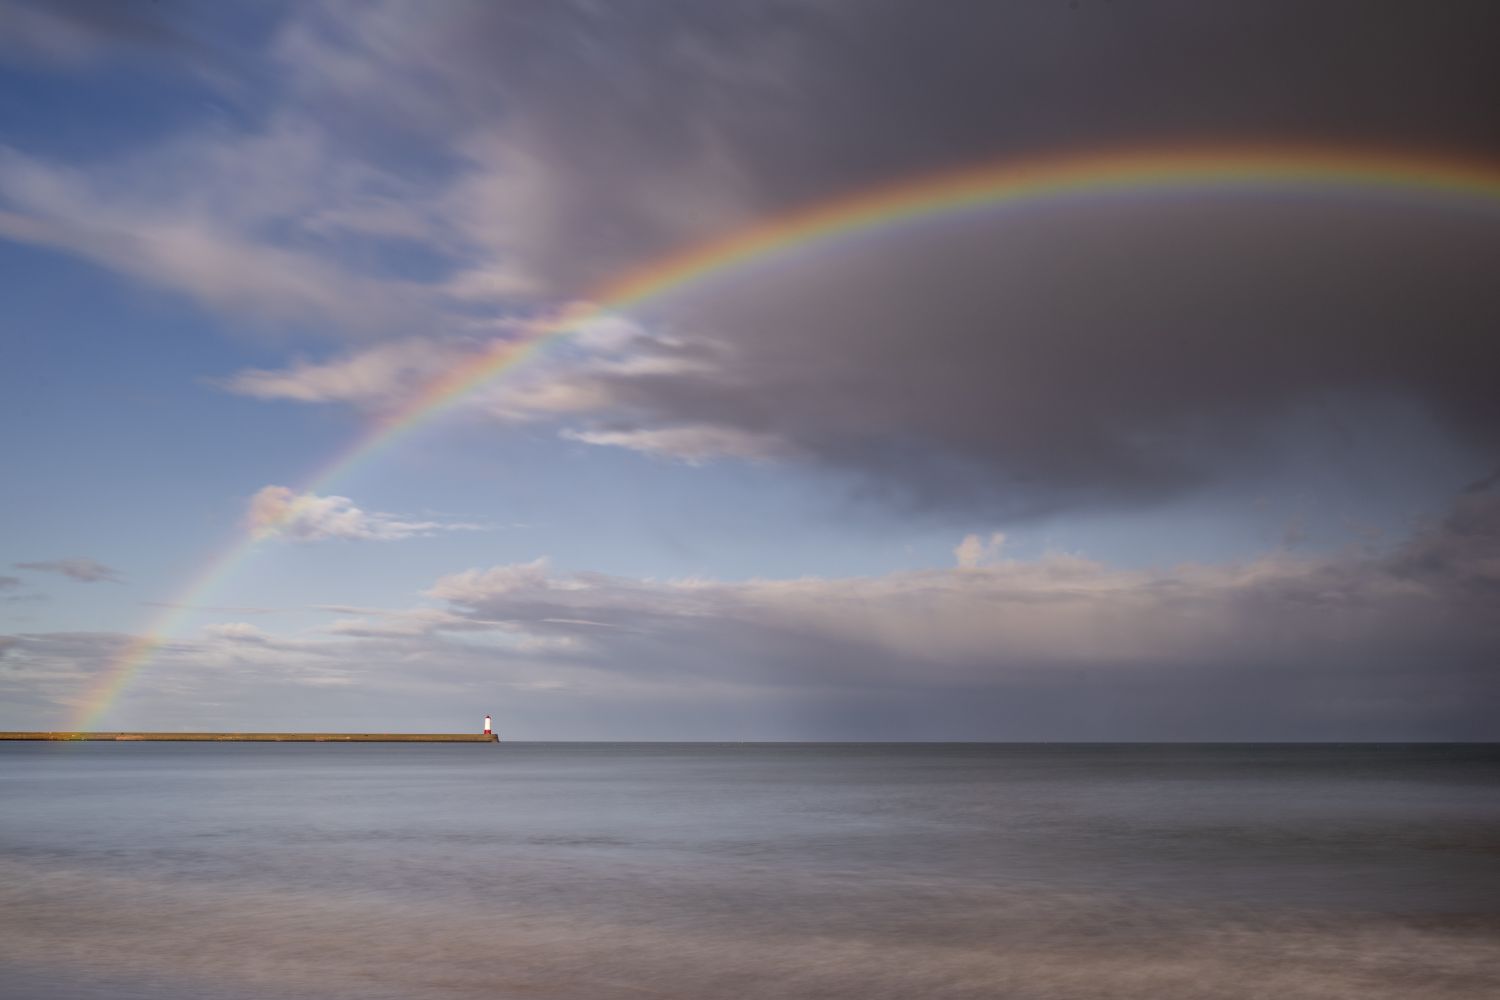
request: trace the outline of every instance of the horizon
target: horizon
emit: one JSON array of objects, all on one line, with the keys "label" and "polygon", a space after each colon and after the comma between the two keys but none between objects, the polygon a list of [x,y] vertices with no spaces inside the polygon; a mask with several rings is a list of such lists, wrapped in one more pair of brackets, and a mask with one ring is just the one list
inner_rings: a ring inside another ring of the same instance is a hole
[{"label": "horizon", "polygon": [[[493,742],[512,745],[642,745],[729,746],[756,745],[840,745],[863,746],[896,745],[963,746],[1183,746],[1436,746],[1475,747],[1500,746],[1500,741],[1490,740],[1164,740],[998,740],[905,738],[880,740],[858,739],[747,739],[743,740],[639,739],[506,739],[502,737]],[[218,731],[165,730],[161,731],[96,731],[92,732],[51,731],[75,736],[124,734],[171,735],[182,733],[209,736],[236,735]],[[0,741],[23,742],[17,735],[39,735],[50,731],[0,731]],[[330,731],[319,735],[376,735],[359,731]],[[246,731],[237,735],[293,735],[270,729],[264,733]],[[429,735],[418,731],[398,731],[379,735],[407,736]],[[33,742],[87,742],[83,740],[53,739]],[[460,735],[452,730],[440,735]],[[288,740],[279,742],[317,742]],[[210,739],[195,742],[216,742]]]},{"label": "horizon", "polygon": [[0,724],[14,732],[442,731],[475,700],[491,703],[503,742],[1478,744],[1500,741],[1500,394],[1500,145],[1493,128],[1495,12],[1362,11],[1357,46],[1343,14],[1282,3],[1194,11],[1163,1],[1125,12],[1093,1],[1030,7],[649,2],[625,11],[573,4],[258,3],[61,4],[0,0],[0,324],[6,467],[0,559]]}]

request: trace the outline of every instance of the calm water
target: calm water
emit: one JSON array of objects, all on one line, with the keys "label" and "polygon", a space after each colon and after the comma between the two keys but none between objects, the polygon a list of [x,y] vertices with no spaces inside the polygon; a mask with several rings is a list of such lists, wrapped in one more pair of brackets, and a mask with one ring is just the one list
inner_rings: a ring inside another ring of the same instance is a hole
[{"label": "calm water", "polygon": [[1500,994],[1500,748],[1424,746],[647,745],[585,744],[419,745],[0,744],[0,996],[23,998],[233,998],[933,998],[1476,998]]}]

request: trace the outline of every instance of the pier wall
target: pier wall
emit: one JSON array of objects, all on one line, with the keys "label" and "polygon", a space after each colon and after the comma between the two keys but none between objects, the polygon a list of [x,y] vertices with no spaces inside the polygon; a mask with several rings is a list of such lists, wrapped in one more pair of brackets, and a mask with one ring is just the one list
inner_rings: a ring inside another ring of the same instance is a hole
[{"label": "pier wall", "polygon": [[321,733],[299,732],[275,733],[181,732],[29,732],[0,732],[0,741],[157,741],[180,742],[360,742],[489,743],[498,742],[498,736],[491,734],[463,733],[420,734],[416,733]]}]

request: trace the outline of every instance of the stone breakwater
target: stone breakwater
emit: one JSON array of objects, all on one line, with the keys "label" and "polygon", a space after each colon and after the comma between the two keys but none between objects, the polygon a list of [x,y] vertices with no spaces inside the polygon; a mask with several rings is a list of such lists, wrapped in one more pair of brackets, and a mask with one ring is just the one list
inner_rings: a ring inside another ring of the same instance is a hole
[{"label": "stone breakwater", "polygon": [[456,733],[330,733],[296,732],[272,733],[237,732],[26,732],[0,732],[0,740],[55,741],[157,741],[180,742],[461,742],[488,743],[498,742],[498,736],[492,734]]}]

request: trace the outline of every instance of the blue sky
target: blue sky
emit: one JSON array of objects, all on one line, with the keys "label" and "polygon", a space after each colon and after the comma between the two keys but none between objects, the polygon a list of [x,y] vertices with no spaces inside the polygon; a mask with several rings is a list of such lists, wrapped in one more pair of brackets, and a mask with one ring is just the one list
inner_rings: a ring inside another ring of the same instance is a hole
[{"label": "blue sky", "polygon": [[[1496,581],[1494,346],[1497,209],[1400,200],[1195,197],[1070,205],[891,233],[684,288],[590,327],[305,496],[332,460],[445,372],[630,268],[800,205],[979,159],[1218,142],[1239,134],[1496,161],[1479,27],[1369,12],[1367,51],[1348,47],[1336,19],[1302,19],[1297,37],[1269,43],[1292,7],[1135,17],[1095,4],[1032,10],[741,3],[599,9],[565,3],[47,4],[2,0],[0,16],[0,309],[4,532],[0,534],[0,727],[63,727],[205,565],[257,534],[251,554],[198,602],[100,725],[145,728],[465,729],[487,709],[521,738],[1493,738],[1495,630],[1484,610]],[[1261,66],[1289,65],[1286,92],[1261,87]],[[1393,73],[1378,54],[1400,50],[1423,72]]]}]

